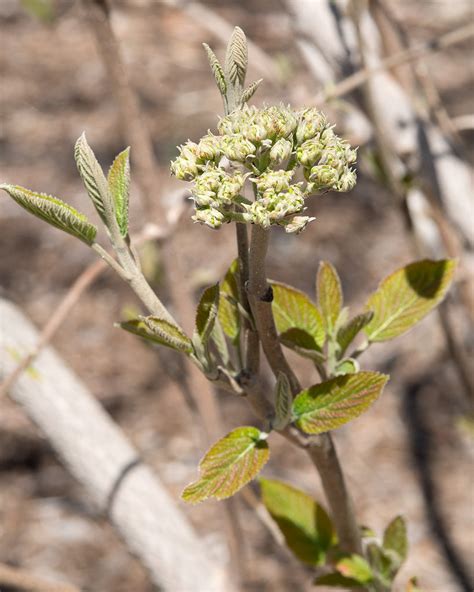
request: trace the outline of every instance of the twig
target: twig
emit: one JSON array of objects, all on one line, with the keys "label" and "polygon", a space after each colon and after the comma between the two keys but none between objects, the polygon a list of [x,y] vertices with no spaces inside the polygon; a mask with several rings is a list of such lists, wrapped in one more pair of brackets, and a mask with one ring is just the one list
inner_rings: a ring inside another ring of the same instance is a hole
[{"label": "twig", "polygon": [[21,569],[11,567],[4,564],[0,564],[0,591],[4,587],[26,592],[80,592],[78,588],[69,584],[55,583],[47,581]]},{"label": "twig", "polygon": [[413,47],[383,59],[377,67],[365,67],[344,79],[331,88],[322,91],[316,95],[315,102],[317,105],[323,103],[330,99],[338,98],[347,94],[359,87],[376,74],[416,60],[422,57],[447,48],[453,45],[461,43],[471,38],[474,34],[474,25],[470,24],[458,28],[428,42]]}]

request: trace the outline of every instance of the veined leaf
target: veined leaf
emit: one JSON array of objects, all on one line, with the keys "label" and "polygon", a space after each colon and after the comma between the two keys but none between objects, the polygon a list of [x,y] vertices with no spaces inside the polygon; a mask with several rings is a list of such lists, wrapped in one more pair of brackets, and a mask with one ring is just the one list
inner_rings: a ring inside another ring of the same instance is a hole
[{"label": "veined leaf", "polygon": [[348,347],[352,342],[360,331],[371,321],[374,315],[373,311],[368,311],[357,315],[342,326],[337,333],[337,341],[339,345],[339,357],[343,356]]},{"label": "veined leaf", "polygon": [[196,317],[196,331],[200,338],[202,343],[204,344],[208,341],[214,326],[217,317],[219,305],[219,284],[217,283],[204,291],[197,308]]},{"label": "veined leaf", "polygon": [[389,376],[380,373],[364,371],[334,378],[316,385],[299,393],[293,401],[293,415],[296,424],[304,433],[317,434],[337,428],[362,414],[380,395]]},{"label": "veined leaf", "polygon": [[337,563],[336,568],[344,577],[353,579],[362,584],[370,583],[373,579],[373,573],[371,567],[363,557],[354,554],[349,557],[342,559]]},{"label": "veined leaf", "polygon": [[240,101],[241,105],[243,105],[249,101],[253,96],[257,90],[263,79],[260,79],[250,84],[243,92],[241,96]]},{"label": "veined leaf", "polygon": [[332,543],[335,536],[331,521],[325,510],[314,500],[304,492],[278,480],[260,479],[262,494],[262,501],[280,529],[290,550],[302,561],[311,565],[320,565],[324,563],[326,554]]},{"label": "veined leaf", "polygon": [[238,261],[237,259],[232,262],[221,284],[220,291],[220,298],[218,316],[222,327],[226,335],[234,342],[237,340],[240,332],[240,318],[237,305],[239,296],[238,291]]},{"label": "veined leaf", "polygon": [[299,329],[310,335],[314,341],[315,345],[319,348],[323,347],[325,339],[324,323],[321,314],[315,304],[310,300],[306,294],[290,286],[277,282],[272,281],[273,297],[272,308],[277,330],[280,334],[285,333],[291,329]]},{"label": "veined leaf", "polygon": [[443,260],[437,261],[423,260],[411,264],[396,271],[383,280],[378,289],[368,300],[366,308],[373,311],[374,315],[370,323],[365,328],[365,332],[371,342],[383,341],[395,338],[410,329],[433,309],[444,297],[451,283],[456,265],[456,260]]},{"label": "veined leaf", "polygon": [[337,572],[327,574],[316,578],[314,582],[315,586],[323,586],[341,588],[347,588],[353,590],[363,589],[363,585],[355,579],[345,577],[341,574]]},{"label": "veined leaf", "polygon": [[280,342],[287,347],[303,357],[309,358],[316,363],[324,363],[325,359],[326,359],[320,348],[316,343],[314,337],[302,329],[297,328],[293,328],[286,331],[279,336]]},{"label": "veined leaf", "polygon": [[235,85],[237,83],[243,86],[245,79],[248,62],[248,53],[246,37],[243,31],[240,27],[235,27],[228,45],[226,53],[225,68],[226,75],[229,81]]},{"label": "veined leaf", "polygon": [[157,344],[166,346],[181,352],[188,354],[193,352],[192,344],[188,337],[177,328],[166,321],[153,317],[141,317],[139,318],[126,321],[119,324],[121,328],[140,337]]},{"label": "veined leaf", "polygon": [[277,430],[280,430],[286,427],[290,421],[291,417],[291,408],[293,399],[289,382],[285,374],[279,373],[276,386],[275,409],[275,416],[272,423],[272,427]]},{"label": "veined leaf", "polygon": [[117,156],[110,168],[108,175],[108,187],[114,203],[116,219],[122,236],[126,237],[128,233],[129,188],[130,180],[130,164],[129,160],[130,148],[128,147]]},{"label": "veined leaf", "polygon": [[267,435],[254,427],[239,427],[232,431],[212,446],[201,461],[199,467],[201,475],[200,479],[186,487],[182,494],[183,501],[196,503],[211,497],[221,500],[232,496],[257,475],[269,458],[269,449],[266,441]]},{"label": "veined leaf", "polygon": [[329,262],[321,261],[317,275],[317,290],[318,304],[326,325],[327,332],[329,333],[333,331],[342,308],[343,301],[343,297],[340,280],[336,270]]},{"label": "veined leaf", "polygon": [[110,197],[108,191],[108,185],[102,169],[87,141],[85,134],[84,132],[76,142],[74,154],[78,170],[88,193],[96,209],[103,221],[107,224],[107,219],[106,212],[113,203],[109,203]]},{"label": "veined leaf", "polygon": [[25,188],[16,185],[0,184],[0,189],[3,189],[13,200],[30,213],[54,226],[78,238],[87,244],[92,244],[96,236],[97,228],[89,222],[87,218],[69,205],[57,198],[41,193],[36,193]]},{"label": "veined leaf", "polygon": [[208,60],[213,74],[217,85],[222,96],[225,96],[227,91],[227,86],[223,69],[218,59],[210,47],[205,43],[202,44],[207,54]]},{"label": "veined leaf", "polygon": [[398,516],[393,520],[392,520],[385,530],[383,538],[383,546],[385,550],[392,551],[396,553],[400,558],[400,564],[406,559],[408,552],[408,546],[407,531],[405,521],[402,516]]}]

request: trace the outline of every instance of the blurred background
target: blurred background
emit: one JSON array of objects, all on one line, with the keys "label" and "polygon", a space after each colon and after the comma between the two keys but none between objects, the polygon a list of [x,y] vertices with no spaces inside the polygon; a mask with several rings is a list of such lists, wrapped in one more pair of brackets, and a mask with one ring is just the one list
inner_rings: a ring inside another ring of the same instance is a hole
[{"label": "blurred background", "polygon": [[[0,0],[0,179],[60,197],[94,217],[75,167],[72,147],[83,130],[105,168],[125,146],[132,144],[131,225],[136,236],[146,223],[166,224],[180,217],[167,248],[148,242],[141,251],[146,272],[160,294],[166,294],[168,281],[184,302],[171,304],[178,312],[206,286],[221,278],[237,251],[230,227],[215,231],[193,224],[180,182],[170,177],[168,167],[178,144],[213,130],[223,109],[201,43],[206,41],[221,58],[233,25],[241,25],[250,40],[248,81],[265,78],[252,103],[291,103],[293,107],[319,105],[337,126],[337,132],[359,147],[357,187],[349,194],[330,194],[310,200],[308,213],[317,218],[300,237],[274,231],[269,260],[269,275],[314,295],[314,278],[320,259],[329,260],[338,268],[350,310],[357,313],[382,276],[418,257],[456,256],[460,261],[457,282],[440,315],[433,313],[406,337],[373,348],[364,356],[365,367],[393,375],[384,395],[369,412],[334,434],[361,522],[380,532],[397,513],[407,518],[411,549],[398,581],[400,591],[409,577],[416,574],[424,591],[449,592],[472,589],[474,533],[472,383],[472,279],[473,259],[472,176],[474,126],[472,30],[473,0],[372,0],[368,3],[322,0],[228,0],[199,2],[141,0]],[[83,488],[65,471],[44,437],[12,401],[0,400],[0,563],[93,592],[149,592],[154,589],[144,568],[133,558],[106,519],[94,511]],[[130,334],[119,334],[112,324],[140,307],[130,289],[108,270],[83,292],[52,343],[137,447],[177,501],[183,486],[196,477],[196,464],[206,448],[170,369],[174,361],[160,356]],[[84,245],[28,215],[7,198],[0,200],[0,296],[16,303],[39,328],[45,325],[73,282],[96,257]],[[242,591],[311,590],[311,570],[300,566],[256,516],[257,487],[235,497],[241,533],[237,550],[230,551],[216,502],[183,508],[215,560],[229,566],[238,559]],[[276,437],[264,474],[288,481],[323,500],[320,484],[305,456]],[[219,437],[235,426],[256,423],[246,405],[224,393],[216,393],[223,424],[214,427]],[[365,67],[382,67],[395,54],[405,64],[367,79],[350,78],[346,87],[337,84]],[[305,385],[315,378],[309,365],[292,357]],[[113,60],[118,49],[124,68]],[[169,277],[162,271],[165,258]]]}]

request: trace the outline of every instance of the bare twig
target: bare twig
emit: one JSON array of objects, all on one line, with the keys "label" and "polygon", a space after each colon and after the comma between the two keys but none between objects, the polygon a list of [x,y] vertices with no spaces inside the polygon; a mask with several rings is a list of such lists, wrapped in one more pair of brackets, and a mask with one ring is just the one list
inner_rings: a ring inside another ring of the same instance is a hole
[{"label": "bare twig", "polygon": [[316,95],[315,103],[320,104],[332,99],[344,96],[362,85],[375,74],[392,69],[420,58],[463,42],[474,36],[474,25],[470,24],[458,28],[430,41],[402,51],[396,54],[383,59],[377,67],[365,67],[341,81],[331,88],[322,91]]},{"label": "bare twig", "polygon": [[0,564],[0,589],[7,588],[27,592],[79,592],[79,589],[69,584],[55,583],[47,581],[21,569],[11,567],[4,564]]}]

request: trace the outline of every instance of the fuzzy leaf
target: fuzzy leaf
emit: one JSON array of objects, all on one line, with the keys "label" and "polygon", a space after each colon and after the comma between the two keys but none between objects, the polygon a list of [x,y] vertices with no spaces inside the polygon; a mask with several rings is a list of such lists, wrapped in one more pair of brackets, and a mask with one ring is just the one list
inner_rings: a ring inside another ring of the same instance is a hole
[{"label": "fuzzy leaf", "polygon": [[221,284],[220,291],[220,298],[218,316],[222,327],[226,335],[234,342],[237,340],[240,332],[240,318],[237,305],[238,299],[238,262],[236,258],[232,263],[227,272]]},{"label": "fuzzy leaf", "polygon": [[123,329],[147,340],[157,344],[166,346],[181,352],[188,354],[193,352],[191,340],[177,327],[164,320],[152,316],[148,317],[141,317],[120,323],[119,326]]},{"label": "fuzzy leaf", "polygon": [[359,372],[360,366],[357,360],[352,358],[346,358],[337,364],[335,371],[335,376],[342,376],[348,374],[353,374]]},{"label": "fuzzy leaf", "polygon": [[339,357],[343,356],[348,347],[352,342],[360,331],[371,321],[374,315],[372,311],[368,311],[363,313],[359,314],[354,317],[340,328],[337,334],[337,341],[339,345]]},{"label": "fuzzy leaf", "polygon": [[248,53],[246,37],[242,29],[238,27],[235,27],[228,45],[227,48],[225,66],[226,75],[229,81],[233,84],[239,84],[243,86],[245,79],[248,62]]},{"label": "fuzzy leaf", "polygon": [[255,477],[268,460],[269,456],[269,449],[266,440],[267,435],[254,427],[239,427],[232,431],[213,445],[201,461],[199,467],[201,475],[200,479],[186,487],[182,494],[183,501],[194,503],[200,502],[208,498],[213,497],[219,500],[232,496],[251,480]]},{"label": "fuzzy leaf", "polygon": [[227,91],[227,86],[223,69],[218,59],[210,47],[205,43],[202,44],[207,54],[208,60],[213,74],[217,85],[222,96],[225,96]]},{"label": "fuzzy leaf", "polygon": [[430,312],[444,297],[451,283],[456,265],[456,260],[443,260],[437,261],[423,260],[411,264],[396,271],[383,280],[378,289],[368,300],[366,308],[374,312],[374,316],[370,323],[365,327],[365,332],[371,342],[390,340],[406,332]]},{"label": "fuzzy leaf", "polygon": [[352,579],[362,584],[368,583],[373,580],[373,574],[370,566],[364,558],[358,555],[353,554],[351,557],[347,557],[341,560],[337,563],[336,568],[344,577]]},{"label": "fuzzy leaf", "polygon": [[75,143],[75,158],[77,167],[87,191],[96,209],[103,221],[107,224],[106,212],[112,205],[108,191],[108,184],[101,167],[87,141],[85,134],[84,132]]},{"label": "fuzzy leaf", "polygon": [[408,552],[408,544],[406,524],[404,519],[402,516],[398,516],[393,520],[392,520],[385,530],[383,538],[383,549],[395,552],[400,558],[400,563],[406,560]]},{"label": "fuzzy leaf", "polygon": [[347,578],[339,573],[336,572],[324,575],[317,578],[313,583],[317,586],[323,586],[341,588],[347,588],[352,590],[356,589],[362,589],[362,585],[358,581],[351,578]]},{"label": "fuzzy leaf", "polygon": [[280,529],[290,550],[302,561],[311,565],[320,565],[324,563],[326,554],[335,536],[331,521],[326,512],[319,504],[304,492],[285,483],[276,480],[260,479],[262,494],[262,501]]},{"label": "fuzzy leaf", "polygon": [[324,319],[326,327],[328,333],[333,331],[342,308],[343,298],[340,280],[336,270],[329,262],[321,261],[317,275],[317,289],[318,305]]},{"label": "fuzzy leaf", "polygon": [[380,395],[389,376],[379,373],[366,371],[334,378],[316,385],[299,393],[293,401],[293,415],[297,426],[305,433],[316,434],[328,431],[337,428],[362,414]]},{"label": "fuzzy leaf", "polygon": [[[306,294],[290,286],[277,282],[271,282],[273,293],[273,297],[272,308],[277,330],[280,334],[284,334],[291,329],[299,329],[308,334],[314,341],[315,347],[321,349],[324,344],[325,336],[324,323],[321,314],[315,304],[310,300]],[[300,338],[303,335],[299,333]]]},{"label": "fuzzy leaf", "polygon": [[257,90],[263,79],[260,79],[250,84],[243,92],[241,96],[240,101],[241,105],[243,105],[249,101],[253,96]]},{"label": "fuzzy leaf", "polygon": [[196,331],[200,338],[202,343],[207,343],[213,329],[217,317],[219,305],[219,284],[217,283],[204,291],[197,308],[196,317]]},{"label": "fuzzy leaf", "polygon": [[114,203],[115,214],[121,235],[125,238],[128,234],[128,221],[129,199],[130,169],[130,164],[129,160],[130,148],[128,147],[117,156],[110,168],[108,175],[108,187]]},{"label": "fuzzy leaf", "polygon": [[288,379],[285,374],[279,372],[276,386],[275,409],[275,416],[272,423],[272,427],[277,430],[280,430],[287,426],[291,418],[291,408],[293,399]]},{"label": "fuzzy leaf", "polygon": [[324,363],[325,357],[320,348],[316,343],[313,337],[308,333],[302,329],[297,328],[293,328],[286,331],[279,336],[280,342],[287,347],[303,357],[309,358],[316,363]]},{"label": "fuzzy leaf", "polygon": [[93,244],[98,229],[92,224],[88,220],[85,216],[64,202],[57,198],[41,193],[36,193],[25,188],[16,185],[0,184],[0,189],[3,189],[13,200],[30,213],[56,227],[78,238],[87,244]]}]

